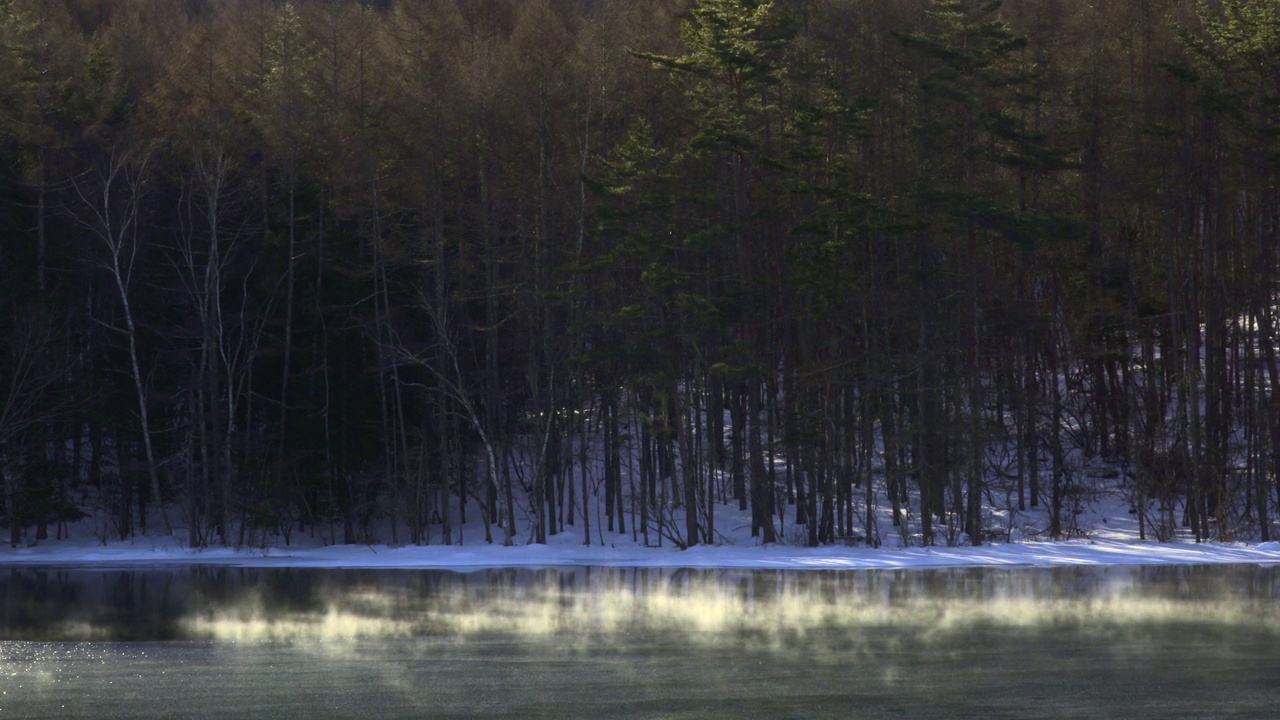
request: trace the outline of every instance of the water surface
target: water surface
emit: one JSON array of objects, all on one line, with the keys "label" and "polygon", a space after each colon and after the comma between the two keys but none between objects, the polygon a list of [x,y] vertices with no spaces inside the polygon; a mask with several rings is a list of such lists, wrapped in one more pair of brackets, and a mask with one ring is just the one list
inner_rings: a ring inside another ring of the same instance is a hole
[{"label": "water surface", "polygon": [[1098,717],[1169,718],[1274,717],[1280,696],[1280,570],[1253,566],[1165,566],[1154,567],[860,571],[682,570],[631,568],[510,569],[475,572],[194,568],[157,570],[0,569],[0,717],[330,717],[573,718]]}]

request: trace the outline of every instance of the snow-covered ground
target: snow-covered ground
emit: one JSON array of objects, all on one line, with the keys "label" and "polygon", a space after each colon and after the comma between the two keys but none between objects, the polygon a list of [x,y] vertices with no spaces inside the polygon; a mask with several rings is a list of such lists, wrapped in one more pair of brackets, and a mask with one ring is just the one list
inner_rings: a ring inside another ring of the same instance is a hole
[{"label": "snow-covered ground", "polygon": [[603,565],[619,566],[772,568],[779,569],[882,569],[957,566],[1021,566],[1243,563],[1280,564],[1280,543],[1244,544],[1137,543],[1109,541],[1038,542],[1003,544],[981,547],[874,549],[854,547],[801,548],[785,546],[751,547],[730,546],[697,547],[682,551],[668,548],[582,546],[565,533],[553,544],[505,548],[498,546],[438,546],[404,547],[349,545],[307,548],[272,548],[254,551],[228,549],[186,550],[168,538],[148,538],[103,546],[63,543],[0,551],[0,565],[85,565],[110,568],[124,565],[211,564],[250,567],[417,568],[464,568],[514,566]]},{"label": "snow-covered ground", "polygon": [[[250,567],[375,568],[459,568],[601,565],[632,567],[698,567],[800,569],[889,569],[973,566],[1138,565],[1254,563],[1280,566],[1280,542],[1194,543],[1187,528],[1177,528],[1171,543],[1140,539],[1137,517],[1124,497],[1103,490],[1062,520],[1073,540],[1048,542],[1046,509],[988,508],[985,525],[1000,541],[973,548],[958,539],[955,547],[944,547],[947,531],[941,527],[936,546],[922,548],[919,535],[903,534],[893,527],[886,503],[879,508],[875,535],[881,539],[881,548],[857,543],[804,548],[805,528],[778,520],[780,543],[763,545],[750,535],[750,516],[732,504],[718,506],[716,513],[717,545],[680,550],[651,529],[647,545],[630,517],[627,534],[604,531],[599,516],[591,518],[589,543],[584,538],[579,524],[549,537],[547,544],[531,544],[528,516],[517,520],[522,529],[514,538],[516,547],[501,546],[502,530],[491,528],[495,543],[486,544],[478,506],[471,506],[459,542],[456,527],[452,544],[443,543],[438,526],[425,546],[385,544],[393,535],[387,527],[377,529],[378,543],[355,545],[334,544],[341,532],[330,526],[309,527],[306,532],[294,532],[288,543],[274,535],[250,548],[213,547],[192,551],[182,530],[170,536],[149,534],[122,541],[111,539],[100,518],[91,518],[67,527],[69,537],[22,543],[16,548],[0,543],[0,566],[71,565],[108,568],[192,564]],[[782,520],[794,514],[791,507]]]},{"label": "snow-covered ground", "polygon": [[604,535],[605,543],[583,544],[581,536],[571,530],[554,536],[548,544],[510,547],[484,544],[412,546],[300,544],[253,549],[214,548],[199,550],[186,549],[178,537],[144,536],[131,541],[102,543],[94,538],[47,541],[28,547],[0,546],[0,565],[70,565],[104,567],[204,564],[252,567],[409,568],[466,568],[519,566],[604,565],[638,567],[716,567],[794,569],[892,569],[967,566],[1025,566],[1243,563],[1280,564],[1280,543],[1160,543],[1118,539],[1087,539],[1058,542],[1014,542],[975,547],[937,547],[873,548],[850,546],[811,548],[782,545],[737,545],[701,546],[682,551],[673,547],[645,547],[632,541],[630,535]]}]

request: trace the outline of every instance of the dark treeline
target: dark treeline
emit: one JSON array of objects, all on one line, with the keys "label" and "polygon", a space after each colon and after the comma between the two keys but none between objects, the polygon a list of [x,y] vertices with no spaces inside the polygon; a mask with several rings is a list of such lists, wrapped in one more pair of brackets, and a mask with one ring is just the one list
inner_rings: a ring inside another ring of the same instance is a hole
[{"label": "dark treeline", "polygon": [[[1272,0],[1114,2],[927,0],[427,0],[366,4],[337,0],[0,0],[0,470],[12,543],[41,538],[87,512],[104,520],[103,538],[187,527],[192,544],[252,544],[303,530],[339,542],[455,542],[462,523],[482,521],[491,540],[511,542],[519,522],[537,542],[573,524],[589,541],[603,529],[684,545],[717,541],[716,506],[749,509],[754,532],[767,542],[798,526],[812,544],[899,532],[912,543],[981,542],[995,533],[984,507],[1045,508],[1051,537],[1068,536],[1102,466],[1154,538],[1185,524],[1198,539],[1268,536],[1280,478],[1280,384],[1275,301],[1280,172],[1280,9]],[[877,528],[873,507],[888,502],[896,528]]]}]

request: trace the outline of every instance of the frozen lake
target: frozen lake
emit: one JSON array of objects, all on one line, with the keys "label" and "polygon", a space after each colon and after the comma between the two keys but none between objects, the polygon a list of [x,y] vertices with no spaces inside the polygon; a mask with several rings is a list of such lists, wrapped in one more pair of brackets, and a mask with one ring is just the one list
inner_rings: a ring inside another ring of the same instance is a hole
[{"label": "frozen lake", "polygon": [[0,717],[156,717],[709,718],[982,717],[1270,718],[1280,700],[1280,567],[1238,565],[866,570],[781,570],[575,567],[494,569],[465,573],[435,570],[357,570],[191,566],[106,571],[40,567],[0,568]]}]

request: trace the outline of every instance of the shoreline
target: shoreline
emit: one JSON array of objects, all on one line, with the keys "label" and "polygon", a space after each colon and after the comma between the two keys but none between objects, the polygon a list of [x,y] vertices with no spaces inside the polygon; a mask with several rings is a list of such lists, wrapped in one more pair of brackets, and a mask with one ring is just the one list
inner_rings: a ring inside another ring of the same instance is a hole
[{"label": "shoreline", "polygon": [[254,568],[413,569],[469,570],[510,567],[605,566],[625,567],[823,570],[889,570],[967,567],[1016,567],[1245,564],[1280,565],[1280,543],[1164,543],[1114,540],[1004,543],[974,547],[915,547],[903,548],[752,546],[696,546],[687,550],[665,547],[583,545],[569,537],[548,545],[501,546],[497,545],[438,545],[428,546],[340,545],[249,549],[209,548],[194,550],[181,547],[177,537],[142,537],[132,541],[91,545],[71,540],[51,541],[25,548],[0,548],[0,568],[39,567],[73,567],[84,569],[167,567],[190,565]]}]

